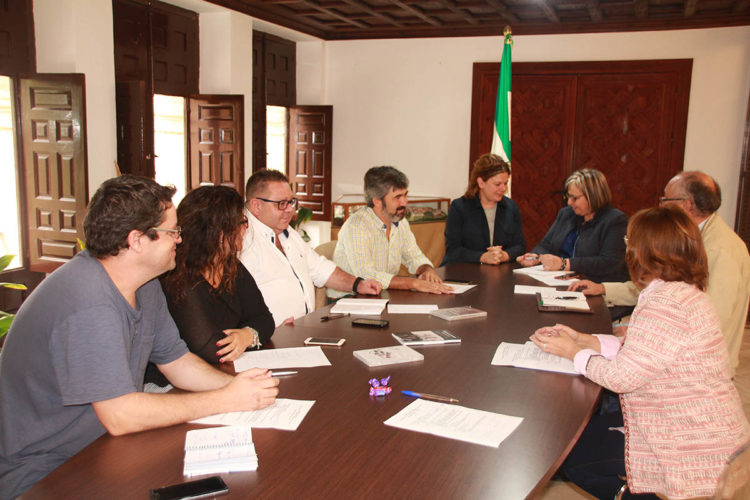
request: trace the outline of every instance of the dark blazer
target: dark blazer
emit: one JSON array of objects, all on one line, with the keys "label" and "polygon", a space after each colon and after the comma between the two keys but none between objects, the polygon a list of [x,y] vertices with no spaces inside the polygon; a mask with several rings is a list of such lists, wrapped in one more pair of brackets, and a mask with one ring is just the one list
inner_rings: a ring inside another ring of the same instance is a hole
[{"label": "dark blazer", "polygon": [[509,254],[511,261],[525,252],[525,242],[523,234],[520,212],[514,201],[504,196],[497,204],[494,227],[493,239],[490,243],[487,219],[478,196],[471,198],[460,197],[452,202],[448,214],[445,231],[446,253],[441,265],[451,264],[457,262],[480,262],[480,258],[488,247],[500,245]]},{"label": "dark blazer", "polygon": [[541,242],[530,252],[540,254],[553,254],[559,256],[560,248],[570,231],[581,227],[575,249],[575,256],[570,259],[570,269],[583,274],[594,282],[621,282],[630,280],[625,260],[625,246],[624,239],[628,222],[627,216],[621,211],[610,206],[602,208],[596,212],[593,219],[585,223],[583,217],[576,215],[571,207],[567,205],[558,212],[556,219]]}]

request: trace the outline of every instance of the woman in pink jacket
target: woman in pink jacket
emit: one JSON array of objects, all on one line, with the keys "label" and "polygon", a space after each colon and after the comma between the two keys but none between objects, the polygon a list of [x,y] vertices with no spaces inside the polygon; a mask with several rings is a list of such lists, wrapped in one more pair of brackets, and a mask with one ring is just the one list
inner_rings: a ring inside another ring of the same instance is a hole
[{"label": "woman in pink jacket", "polygon": [[727,351],[714,307],[705,292],[708,277],[706,258],[699,229],[680,208],[666,206],[639,211],[631,220],[626,238],[626,259],[633,282],[643,287],[624,340],[610,335],[587,335],[560,324],[538,330],[530,337],[541,350],[572,359],[579,373],[620,395],[624,429],[613,429],[612,415],[594,416],[563,466],[562,473],[598,498],[612,498],[624,482],[617,476],[626,475],[630,493],[658,493],[674,500],[714,495],[719,477],[730,454],[750,438],[750,429],[732,381]]}]

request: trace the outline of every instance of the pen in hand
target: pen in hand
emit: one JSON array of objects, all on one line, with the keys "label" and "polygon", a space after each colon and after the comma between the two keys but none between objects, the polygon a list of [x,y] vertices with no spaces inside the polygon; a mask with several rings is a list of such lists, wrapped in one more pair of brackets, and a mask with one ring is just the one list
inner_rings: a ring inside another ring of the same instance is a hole
[{"label": "pen in hand", "polygon": [[450,397],[435,395],[424,393],[420,393],[412,391],[402,390],[402,394],[412,397],[440,402],[457,403],[460,401]]}]

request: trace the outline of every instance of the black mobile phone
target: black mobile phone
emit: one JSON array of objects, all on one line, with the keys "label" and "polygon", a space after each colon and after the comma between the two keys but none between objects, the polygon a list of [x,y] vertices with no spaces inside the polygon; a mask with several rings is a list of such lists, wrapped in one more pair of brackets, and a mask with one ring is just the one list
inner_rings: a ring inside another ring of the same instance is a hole
[{"label": "black mobile phone", "polygon": [[377,328],[385,328],[389,326],[389,321],[380,319],[358,318],[352,320],[352,325],[355,326]]},{"label": "black mobile phone", "polygon": [[222,478],[219,475],[206,478],[187,482],[150,490],[150,498],[153,500],[167,500],[190,499],[195,499],[221,495],[228,493],[229,490]]}]

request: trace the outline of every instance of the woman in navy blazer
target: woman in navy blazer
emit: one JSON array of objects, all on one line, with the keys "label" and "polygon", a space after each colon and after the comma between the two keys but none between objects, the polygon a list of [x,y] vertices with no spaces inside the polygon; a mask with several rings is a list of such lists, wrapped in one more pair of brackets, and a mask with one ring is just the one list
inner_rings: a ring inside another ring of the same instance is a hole
[{"label": "woman in navy blazer", "polygon": [[568,205],[559,211],[556,219],[541,242],[529,253],[516,259],[523,266],[542,264],[546,270],[574,271],[585,274],[591,280],[597,282],[607,281],[612,282],[627,281],[629,276],[625,262],[625,245],[624,241],[628,220],[624,213],[610,205],[611,193],[605,177],[600,171],[593,169],[582,169],[575,172],[566,180],[565,187],[567,194]]},{"label": "woman in navy blazer", "polygon": [[480,262],[486,264],[498,264],[510,261],[525,252],[525,245],[519,209],[512,200],[504,196],[506,191],[511,172],[510,166],[498,156],[488,153],[479,158],[474,164],[466,193],[451,203],[445,228],[446,253],[441,265],[459,262]]}]

